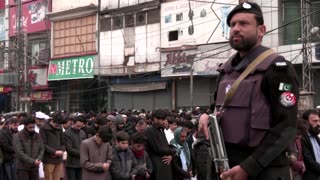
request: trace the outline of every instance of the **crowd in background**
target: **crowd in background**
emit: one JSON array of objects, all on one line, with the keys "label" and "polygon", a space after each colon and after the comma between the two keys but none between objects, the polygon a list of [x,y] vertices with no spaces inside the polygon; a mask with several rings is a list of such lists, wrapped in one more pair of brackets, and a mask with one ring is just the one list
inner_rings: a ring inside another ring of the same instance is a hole
[{"label": "crowd in background", "polygon": [[[30,180],[43,178],[47,180],[74,179],[117,179],[121,180],[130,179],[191,179],[197,176],[201,179],[201,171],[205,172],[208,153],[202,156],[200,148],[199,162],[196,162],[192,149],[201,147],[201,141],[195,143],[197,131],[197,117],[202,113],[198,107],[193,112],[181,111],[177,112],[160,109],[152,111],[138,110],[115,110],[111,112],[103,111],[99,113],[89,112],[70,113],[62,112],[51,113],[35,112],[30,114],[22,113],[13,116],[1,117],[0,144],[0,180],[12,180],[21,179]],[[203,167],[196,166],[202,163]],[[205,146],[210,146],[207,141]],[[209,151],[205,147],[205,152]]]},{"label": "crowd in background", "polygon": [[[86,113],[68,113],[62,112],[46,114],[42,112],[35,112],[30,114],[22,113],[15,116],[0,117],[0,180],[15,180],[19,179],[32,180],[44,179],[49,180],[57,180],[64,179],[73,180],[104,179],[124,180],[155,179],[177,180],[194,179],[203,180],[217,178],[209,152],[210,142],[206,136],[204,127],[199,127],[198,120],[202,113],[208,113],[197,108],[194,112],[181,111],[177,112],[159,109],[147,112],[143,109],[139,111],[125,110],[109,112],[103,111],[97,114],[92,112]],[[319,110],[308,110],[303,113],[297,124],[297,138],[288,149],[287,155],[291,165],[292,179],[304,179],[311,180],[320,178],[320,140],[318,136],[320,132]]]}]

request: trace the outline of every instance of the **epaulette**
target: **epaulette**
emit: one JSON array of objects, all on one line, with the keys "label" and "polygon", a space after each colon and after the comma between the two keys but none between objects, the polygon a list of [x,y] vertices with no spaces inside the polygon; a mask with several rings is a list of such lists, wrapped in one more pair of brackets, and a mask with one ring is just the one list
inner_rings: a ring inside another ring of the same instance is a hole
[{"label": "epaulette", "polygon": [[276,70],[282,70],[287,68],[288,66],[287,62],[285,61],[277,61],[273,63],[274,66]]}]

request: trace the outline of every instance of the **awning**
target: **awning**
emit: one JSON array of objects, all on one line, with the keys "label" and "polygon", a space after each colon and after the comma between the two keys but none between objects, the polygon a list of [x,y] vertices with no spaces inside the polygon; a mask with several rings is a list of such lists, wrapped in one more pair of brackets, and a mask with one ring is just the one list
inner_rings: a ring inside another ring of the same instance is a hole
[{"label": "awning", "polygon": [[155,82],[151,83],[146,83],[128,84],[112,84],[111,87],[111,91],[118,92],[140,92],[149,91],[165,89],[167,84],[166,82]]}]

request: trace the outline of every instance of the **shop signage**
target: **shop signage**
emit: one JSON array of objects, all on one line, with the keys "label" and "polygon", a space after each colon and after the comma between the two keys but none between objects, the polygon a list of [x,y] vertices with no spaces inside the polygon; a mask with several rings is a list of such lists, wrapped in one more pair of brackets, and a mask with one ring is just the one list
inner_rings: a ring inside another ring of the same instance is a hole
[{"label": "shop signage", "polygon": [[28,80],[30,83],[32,87],[32,89],[46,89],[48,88],[47,77],[47,68],[40,67],[34,66],[29,69]]},{"label": "shop signage", "polygon": [[162,64],[161,71],[161,75],[162,77],[171,76],[186,76],[190,75],[191,71],[191,65],[196,55],[196,50],[188,50],[184,51],[177,51],[165,52],[161,54],[161,60]]},{"label": "shop signage", "polygon": [[32,93],[31,92],[30,99],[30,100],[35,101],[43,101],[52,100],[52,91],[40,91]]},{"label": "shop signage", "polygon": [[83,57],[78,57],[70,58],[55,60],[50,61],[49,65],[48,74],[48,81],[59,80],[75,79],[92,78],[94,77],[94,68],[93,70],[94,64],[94,57],[92,56],[85,56]]},{"label": "shop signage", "polygon": [[7,93],[13,90],[11,89],[13,88],[5,87],[0,86],[0,93]]},{"label": "shop signage", "polygon": [[[33,1],[25,3],[21,5],[22,13],[20,21],[20,26],[22,27],[22,31],[25,33],[31,33],[45,30],[50,29],[50,24],[47,19],[46,15],[51,8],[49,3],[45,1],[47,0],[36,0],[38,1]],[[10,17],[9,35],[14,37],[16,33],[18,28],[17,27],[18,23],[17,22],[17,6],[12,6],[14,7],[10,7],[9,11]]]}]

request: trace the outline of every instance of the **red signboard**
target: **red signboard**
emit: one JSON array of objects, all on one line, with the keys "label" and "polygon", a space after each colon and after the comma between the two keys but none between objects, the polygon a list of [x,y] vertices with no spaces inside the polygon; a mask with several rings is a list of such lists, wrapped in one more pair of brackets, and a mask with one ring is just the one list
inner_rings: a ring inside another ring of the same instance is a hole
[{"label": "red signboard", "polygon": [[7,93],[12,91],[12,88],[8,87],[4,87],[0,86],[0,94],[3,93]]},{"label": "red signboard", "polygon": [[37,91],[39,92],[35,92],[31,93],[30,98],[30,100],[35,101],[45,101],[52,100],[52,91]]},{"label": "red signboard", "polygon": [[[9,5],[12,6],[17,5],[17,0],[9,0]],[[21,0],[21,3],[27,3],[25,2],[36,1],[34,0]],[[0,1],[1,1],[2,0],[0,0]],[[5,1],[6,0],[4,0],[4,1]]]},{"label": "red signboard", "polygon": [[[50,22],[48,19],[46,22],[46,13],[51,10],[51,3],[48,3],[48,9],[46,6],[46,0],[36,0],[38,1],[34,1],[26,3],[22,5],[22,16],[20,20],[20,23],[22,27],[22,31],[25,33],[31,33],[45,30],[50,29]],[[10,15],[10,24],[9,35],[11,36],[15,36],[17,29],[18,24],[17,23],[17,7],[15,6],[11,7],[9,11]]]},{"label": "red signboard", "polygon": [[32,89],[36,90],[37,89],[46,89],[48,88],[47,73],[47,67],[42,67],[34,66],[29,69],[28,80],[30,83],[32,87]]},{"label": "red signboard", "polygon": [[5,9],[5,0],[0,0],[0,10]]}]

